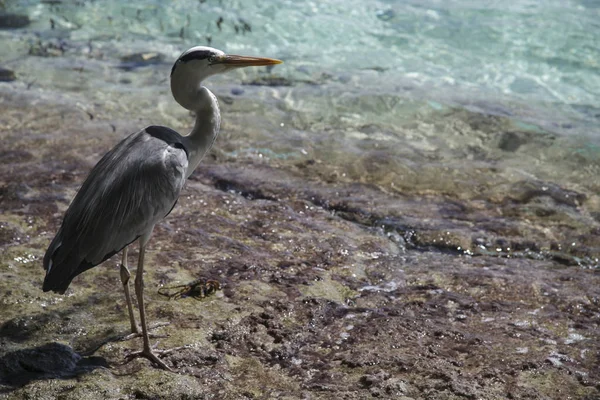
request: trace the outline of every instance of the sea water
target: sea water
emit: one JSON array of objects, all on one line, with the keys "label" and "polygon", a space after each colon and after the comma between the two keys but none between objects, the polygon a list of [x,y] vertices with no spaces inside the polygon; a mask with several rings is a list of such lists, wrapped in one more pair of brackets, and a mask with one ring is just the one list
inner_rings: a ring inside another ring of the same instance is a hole
[{"label": "sea water", "polygon": [[[462,193],[478,193],[477,184],[493,187],[499,183],[526,178],[548,180],[593,194],[598,190],[600,135],[600,1],[518,0],[509,2],[458,0],[381,1],[347,0],[311,1],[145,0],[115,1],[62,0],[50,1],[2,1],[3,12],[28,15],[32,23],[19,29],[0,30],[0,65],[15,71],[18,80],[3,84],[3,90],[27,90],[108,118],[136,119],[141,126],[154,123],[184,128],[191,126],[190,117],[171,100],[167,78],[172,63],[183,50],[195,45],[210,45],[230,53],[275,57],[286,62],[269,71],[253,68],[214,78],[206,84],[229,105],[224,112],[224,130],[239,128],[238,141],[221,143],[230,156],[257,156],[282,159],[314,158],[325,159],[343,176],[388,187],[429,189]],[[473,171],[500,167],[500,174],[491,175]],[[373,163],[383,154],[384,164],[374,168]]]}]

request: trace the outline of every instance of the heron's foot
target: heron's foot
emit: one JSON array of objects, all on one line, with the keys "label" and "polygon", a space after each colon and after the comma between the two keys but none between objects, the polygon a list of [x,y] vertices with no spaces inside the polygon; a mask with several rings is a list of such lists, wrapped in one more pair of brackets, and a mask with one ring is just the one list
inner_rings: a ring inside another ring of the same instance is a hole
[{"label": "heron's foot", "polygon": [[[142,333],[140,329],[136,327],[137,331],[135,331],[121,338],[121,341],[125,341],[133,339],[138,337],[142,337]],[[151,330],[166,326],[170,324],[169,322],[159,322],[153,324],[148,327],[148,330]],[[167,334],[155,334],[149,333],[149,338],[165,338],[170,336]]]},{"label": "heron's foot", "polygon": [[153,351],[149,348],[141,351],[135,352],[126,356],[125,364],[136,358],[143,357],[151,361],[155,365],[163,369],[168,371],[173,372],[171,368],[168,365],[158,358],[157,354],[161,355],[166,354],[174,350],[175,349],[160,351]]}]

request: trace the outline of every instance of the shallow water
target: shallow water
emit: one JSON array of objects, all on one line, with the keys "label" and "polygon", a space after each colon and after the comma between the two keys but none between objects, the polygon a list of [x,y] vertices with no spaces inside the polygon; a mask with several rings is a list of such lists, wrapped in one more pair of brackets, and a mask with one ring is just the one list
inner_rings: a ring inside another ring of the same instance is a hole
[{"label": "shallow water", "polygon": [[[363,94],[374,92],[409,98],[414,90],[427,100],[468,106],[486,112],[514,116],[565,132],[583,133],[594,127],[600,117],[599,34],[600,6],[594,1],[538,1],[522,0],[511,3],[459,1],[385,1],[271,2],[249,1],[180,1],[166,6],[159,1],[137,1],[126,2],[49,2],[25,1],[6,4],[7,11],[27,14],[33,21],[24,31],[3,34],[3,61],[25,75],[36,76],[37,84],[83,90],[97,88],[119,90],[120,84],[106,85],[120,56],[135,51],[159,51],[165,54],[167,64],[188,46],[207,43],[234,52],[277,55],[288,63],[277,70],[288,78],[313,80],[322,74],[330,80],[341,80]],[[40,39],[42,43],[52,38],[57,46],[63,48],[76,68],[90,68],[93,73],[83,79],[89,87],[74,86],[70,75],[38,76],[47,68],[22,63],[23,55]],[[324,80],[320,87],[330,93],[335,92]]]},{"label": "shallow water", "polygon": [[[14,70],[19,79],[2,90],[26,88],[58,98],[95,115],[105,111],[113,118],[137,116],[141,124],[161,123],[178,127],[190,125],[168,94],[168,72],[173,59],[188,46],[209,43],[228,52],[265,55],[282,58],[287,62],[272,71],[286,86],[239,88],[239,82],[264,84],[270,77],[264,71],[252,70],[210,80],[216,94],[237,100],[232,108],[251,113],[261,133],[246,132],[248,140],[237,154],[264,148],[280,157],[299,156],[311,150],[297,148],[298,137],[306,138],[316,152],[314,138],[331,143],[324,151],[334,160],[346,159],[362,152],[360,142],[390,148],[393,156],[409,157],[417,151],[431,154],[468,171],[475,167],[473,157],[496,152],[498,141],[469,137],[455,111],[462,109],[506,118],[505,129],[529,132],[531,136],[557,133],[559,146],[545,151],[542,167],[523,171],[531,175],[563,175],[574,166],[556,163],[555,159],[582,157],[575,165],[592,171],[580,181],[565,176],[564,183],[589,183],[597,172],[600,136],[597,126],[600,120],[599,33],[600,8],[595,2],[521,1],[504,5],[494,2],[451,1],[403,2],[288,2],[182,1],[166,6],[157,1],[47,2],[28,1],[5,4],[6,11],[29,15],[31,24],[21,29],[0,31],[3,66]],[[493,158],[520,169],[532,154],[514,152],[493,154]],[[135,52],[157,53],[147,65],[124,58]],[[504,149],[516,150],[524,143],[507,141]],[[414,156],[415,162],[428,164],[426,153]],[[267,142],[263,147],[256,144],[262,139]]]}]

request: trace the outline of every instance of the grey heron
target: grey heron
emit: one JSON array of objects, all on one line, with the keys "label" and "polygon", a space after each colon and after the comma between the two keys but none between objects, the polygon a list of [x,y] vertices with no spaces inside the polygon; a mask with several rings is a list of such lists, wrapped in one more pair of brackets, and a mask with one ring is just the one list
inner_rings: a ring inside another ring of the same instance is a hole
[{"label": "grey heron", "polygon": [[145,357],[164,369],[170,369],[150,348],[143,293],[143,274],[145,250],[155,225],[169,214],[175,205],[186,180],[196,168],[205,154],[212,146],[219,132],[221,118],[217,99],[213,93],[202,84],[205,78],[240,67],[276,65],[282,61],[269,58],[228,55],[214,48],[198,46],[183,52],[172,67],[170,79],[172,95],[181,106],[196,113],[196,121],[191,132],[186,137],[165,126],[150,126],[125,138],[101,158],[91,171],[65,213],[61,226],[44,256],[43,265],[46,272],[42,291],[52,291],[63,294],[76,276],[122,251],[120,275],[126,298],[132,333],[139,334],[133,311],[129,287],[130,272],[127,267],[127,247],[135,241],[139,240],[139,255],[134,287],[139,309],[143,343],[143,350],[133,355]]}]

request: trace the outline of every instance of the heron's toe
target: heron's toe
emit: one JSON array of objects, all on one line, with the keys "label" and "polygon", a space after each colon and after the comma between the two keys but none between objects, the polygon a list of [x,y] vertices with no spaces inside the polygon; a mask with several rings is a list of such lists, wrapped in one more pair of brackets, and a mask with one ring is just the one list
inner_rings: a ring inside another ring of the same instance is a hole
[{"label": "heron's toe", "polygon": [[[152,350],[148,349],[144,349],[144,350],[132,353],[126,356],[125,364],[131,361],[136,358],[143,357],[149,360],[156,366],[160,368],[168,371],[173,372],[173,371],[165,362],[158,358],[158,357]],[[160,354],[167,353],[169,351],[161,351]]]}]

